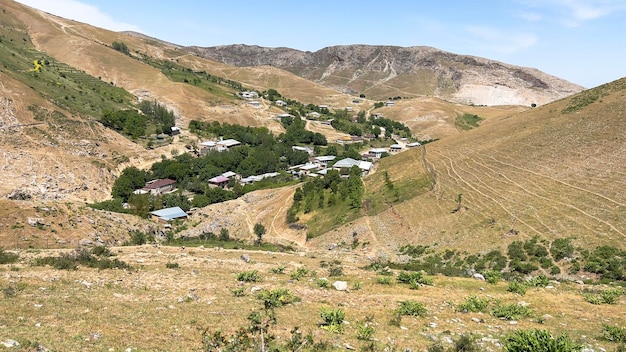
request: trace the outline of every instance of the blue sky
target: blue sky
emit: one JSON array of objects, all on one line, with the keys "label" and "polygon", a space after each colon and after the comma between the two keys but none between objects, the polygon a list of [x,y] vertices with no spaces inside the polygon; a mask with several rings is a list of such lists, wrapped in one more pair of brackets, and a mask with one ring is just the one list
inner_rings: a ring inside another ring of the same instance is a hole
[{"label": "blue sky", "polygon": [[455,53],[479,56],[521,66],[532,67],[588,88],[612,81],[626,76],[626,28],[626,0],[453,0],[447,1],[401,0],[374,1],[368,0],[316,0],[312,1],[286,0],[243,1],[187,0],[169,1],[137,0],[17,0],[22,3],[60,16],[116,31],[132,30],[180,45],[212,46],[234,44],[245,44],[272,47],[284,47],[312,51],[331,45],[360,44],[410,46],[424,45]]}]

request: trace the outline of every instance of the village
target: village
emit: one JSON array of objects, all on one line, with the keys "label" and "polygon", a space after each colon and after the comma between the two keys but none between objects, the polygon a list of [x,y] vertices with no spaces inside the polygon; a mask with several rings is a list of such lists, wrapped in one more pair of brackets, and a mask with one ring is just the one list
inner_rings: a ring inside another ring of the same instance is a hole
[{"label": "village", "polygon": [[[307,153],[307,158],[306,162],[288,166],[286,170],[252,175],[242,175],[234,170],[229,170],[205,180],[207,186],[211,189],[219,188],[223,190],[230,191],[237,187],[244,187],[268,179],[275,178],[285,172],[295,180],[304,180],[308,178],[316,178],[325,176],[329,170],[336,170],[342,178],[347,178],[352,168],[357,167],[362,178],[375,170],[376,164],[381,158],[420,146],[420,142],[409,142],[407,138],[396,135],[390,135],[394,143],[386,147],[374,147],[368,146],[369,142],[376,139],[389,137],[383,126],[381,135],[365,134],[360,136],[350,135],[331,141],[338,146],[356,145],[359,150],[360,158],[356,158],[354,153],[351,157],[344,157],[340,158],[335,155],[316,155],[315,148],[305,145],[292,145],[291,149],[295,152]],[[226,152],[245,145],[245,143],[233,138],[220,137],[201,141],[194,150],[199,158],[215,152],[219,153]],[[148,194],[154,196],[160,196],[179,192],[178,184],[175,179],[163,178],[147,181],[143,187],[134,190],[134,194],[139,195]],[[152,219],[157,222],[166,224],[172,221],[188,219],[189,214],[178,206],[153,211],[149,213]],[[316,123],[330,125],[332,120],[318,120],[322,114],[315,112],[311,112],[306,115],[306,119],[312,120]],[[258,93],[254,92],[243,92],[239,94],[250,103],[257,103]],[[290,114],[284,113],[274,116],[278,120],[295,117]],[[272,103],[284,108],[287,104],[281,100],[277,100]],[[330,110],[326,104],[318,107],[323,111]],[[373,119],[381,118],[383,114],[377,113],[372,116]],[[193,194],[186,195],[193,198]]]}]

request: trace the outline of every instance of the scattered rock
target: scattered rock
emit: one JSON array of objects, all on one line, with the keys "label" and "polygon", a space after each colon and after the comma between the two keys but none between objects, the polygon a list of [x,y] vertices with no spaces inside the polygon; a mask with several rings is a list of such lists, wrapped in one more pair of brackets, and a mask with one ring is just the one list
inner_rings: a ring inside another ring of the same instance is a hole
[{"label": "scattered rock", "polygon": [[333,286],[336,290],[341,291],[345,291],[348,289],[348,285],[346,281],[335,281],[333,284]]},{"label": "scattered rock", "polygon": [[356,350],[356,348],[352,346],[348,343],[345,343],[344,345],[347,350]]},{"label": "scattered rock", "polygon": [[475,273],[471,276],[475,279],[476,279],[480,280],[485,281],[485,277],[481,274],[479,273]]},{"label": "scattered rock", "polygon": [[249,263],[250,261],[251,260],[249,255],[247,254],[242,254],[240,258],[244,261],[244,262]]},{"label": "scattered rock", "polygon": [[328,250],[332,250],[336,248],[337,246],[337,244],[333,243],[331,243],[328,248]]},{"label": "scattered rock", "polygon": [[261,290],[261,288],[257,286],[252,286],[254,287],[251,287],[250,291],[251,293],[255,293]]},{"label": "scattered rock", "polygon": [[434,322],[430,322],[432,323],[429,323],[429,327],[434,328],[435,328],[439,325],[438,324]]},{"label": "scattered rock", "polygon": [[45,224],[45,220],[41,218],[30,218],[30,216],[27,220],[27,223],[31,226],[35,227],[40,226],[44,226]]},{"label": "scattered rock", "polygon": [[7,339],[7,340],[0,343],[1,344],[7,348],[16,347],[20,345],[17,341],[11,339]]}]

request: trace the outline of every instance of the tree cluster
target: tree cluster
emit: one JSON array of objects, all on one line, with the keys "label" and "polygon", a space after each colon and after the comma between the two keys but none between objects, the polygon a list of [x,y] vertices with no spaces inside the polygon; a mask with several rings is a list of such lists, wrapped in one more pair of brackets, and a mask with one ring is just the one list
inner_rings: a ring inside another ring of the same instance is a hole
[{"label": "tree cluster", "polygon": [[104,112],[100,120],[103,125],[129,136],[134,139],[146,135],[147,130],[149,125],[154,126],[157,134],[163,132],[169,133],[176,122],[174,114],[165,107],[154,101],[142,101],[139,105],[140,111],[134,110],[122,110],[112,111],[108,110]]}]

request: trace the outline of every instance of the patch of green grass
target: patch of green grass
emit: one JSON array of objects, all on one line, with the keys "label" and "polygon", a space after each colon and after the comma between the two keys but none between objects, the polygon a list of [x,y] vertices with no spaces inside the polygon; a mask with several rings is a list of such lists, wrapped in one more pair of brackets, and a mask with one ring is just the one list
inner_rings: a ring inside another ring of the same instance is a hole
[{"label": "patch of green grass", "polygon": [[523,305],[517,304],[502,304],[498,303],[491,311],[491,315],[495,317],[500,318],[507,320],[517,320],[529,316],[534,312],[528,307]]},{"label": "patch of green grass", "polygon": [[463,130],[469,130],[474,128],[479,127],[479,123],[484,119],[476,115],[466,113],[461,116],[457,117],[455,121],[455,125],[458,129]]}]

